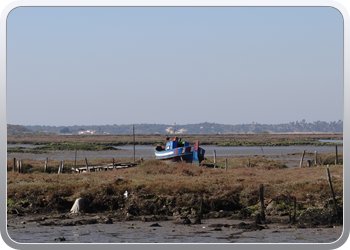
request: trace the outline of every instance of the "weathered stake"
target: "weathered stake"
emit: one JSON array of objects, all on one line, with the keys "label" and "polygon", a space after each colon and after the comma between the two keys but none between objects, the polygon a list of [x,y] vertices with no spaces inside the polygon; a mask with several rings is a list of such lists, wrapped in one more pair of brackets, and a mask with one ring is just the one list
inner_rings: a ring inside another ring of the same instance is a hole
[{"label": "weathered stake", "polygon": [[202,212],[203,197],[203,193],[202,195],[201,193],[200,202],[199,212],[197,213],[196,224],[201,224]]},{"label": "weathered stake", "polygon": [[337,144],[335,147],[335,155],[336,153],[335,158],[335,165],[339,164],[338,163],[338,153]]},{"label": "weathered stake", "polygon": [[309,169],[311,166],[311,160],[307,160],[307,165]]},{"label": "weathered stake", "polygon": [[17,170],[19,174],[20,172],[20,160],[17,160]]},{"label": "weathered stake", "polygon": [[63,168],[64,164],[64,161],[61,161],[60,166],[59,164],[58,174],[62,173]]},{"label": "weathered stake", "polygon": [[44,168],[44,173],[47,173],[47,170],[48,158],[46,158]]},{"label": "weathered stake", "polygon": [[15,172],[16,162],[16,158],[14,158],[13,161],[13,172]]},{"label": "weathered stake", "polygon": [[263,154],[263,157],[265,157],[264,154],[263,147],[261,145],[261,150]]},{"label": "weathered stake", "polygon": [[86,172],[90,172],[88,165],[87,158],[85,158],[86,168]]},{"label": "weathered stake", "polygon": [[338,219],[338,214],[337,205],[333,189],[331,181],[330,172],[329,174],[329,169],[327,166],[327,177],[330,187],[332,195],[334,207],[334,211]]},{"label": "weathered stake", "polygon": [[214,164],[218,163],[216,161],[216,150],[214,148],[213,152],[214,158]]},{"label": "weathered stake", "polygon": [[294,211],[292,219],[291,223],[292,222],[294,225],[296,218],[296,197],[294,196],[292,197],[293,201],[293,205]]},{"label": "weathered stake", "polygon": [[77,143],[76,141],[75,148],[75,159],[74,166],[74,170],[76,170],[76,165],[77,151]]},{"label": "weathered stake", "polygon": [[305,154],[305,150],[304,150],[301,157],[300,164],[300,169],[302,167],[303,159]]},{"label": "weathered stake", "polygon": [[227,159],[225,159],[225,171],[227,171]]},{"label": "weathered stake", "polygon": [[116,170],[115,166],[115,162],[113,157],[112,159],[113,163],[113,170]]},{"label": "weathered stake", "polygon": [[264,208],[265,210],[264,203],[264,188],[263,184],[260,184],[259,187],[260,198],[261,206],[261,220],[264,221],[265,221],[265,215]]},{"label": "weathered stake", "polygon": [[317,151],[315,151],[315,165],[317,165]]},{"label": "weathered stake", "polygon": [[133,163],[135,163],[135,137],[134,124],[133,127]]}]

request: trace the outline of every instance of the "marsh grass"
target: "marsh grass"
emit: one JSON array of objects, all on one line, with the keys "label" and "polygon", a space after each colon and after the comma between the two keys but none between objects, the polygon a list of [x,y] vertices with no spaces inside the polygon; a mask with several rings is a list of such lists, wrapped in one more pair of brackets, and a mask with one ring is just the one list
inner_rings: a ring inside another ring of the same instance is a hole
[{"label": "marsh grass", "polygon": [[[203,166],[197,166],[181,162],[168,164],[157,160],[144,160],[143,164],[131,168],[79,174],[64,173],[60,175],[38,172],[35,160],[27,161],[33,171],[22,174],[10,171],[7,174],[7,197],[13,202],[17,203],[26,199],[40,207],[65,201],[70,207],[76,198],[82,197],[97,209],[104,210],[116,209],[123,198],[123,194],[127,189],[130,194],[136,193],[141,194],[152,194],[166,197],[170,196],[175,197],[192,194],[201,195],[208,199],[224,201],[239,200],[242,206],[251,206],[259,203],[258,185],[264,184],[265,196],[267,200],[285,191],[296,197],[298,202],[307,202],[311,200],[315,203],[325,201],[331,197],[326,174],[326,167],[322,166],[309,168],[280,168],[278,163],[263,158],[252,161],[255,166],[247,169],[243,164],[247,159],[232,159],[228,160],[228,170]],[[330,165],[333,186],[336,196],[342,196],[343,188],[343,165]],[[91,162],[98,164],[104,163],[106,159],[95,159]],[[218,158],[218,165],[222,164],[224,158]],[[41,168],[43,168],[43,162],[40,162]],[[218,205],[212,204],[213,208]],[[58,166],[59,161],[55,162]]]},{"label": "marsh grass", "polygon": [[[324,143],[319,144],[318,140],[323,139],[334,139],[338,140],[343,138],[343,134],[304,134],[271,134],[267,135],[249,134],[187,134],[179,135],[183,141],[189,141],[191,144],[198,140],[203,145],[239,146],[241,145],[260,146],[276,146],[281,145],[285,146],[294,145],[321,145],[336,145]],[[54,143],[96,143],[113,143],[114,146],[118,145],[132,145],[133,141],[132,134],[112,134],[110,135],[26,135],[8,136],[7,139],[8,144],[21,144],[48,145]],[[163,134],[137,134],[135,138],[138,145],[149,145],[164,144],[167,135]]]}]

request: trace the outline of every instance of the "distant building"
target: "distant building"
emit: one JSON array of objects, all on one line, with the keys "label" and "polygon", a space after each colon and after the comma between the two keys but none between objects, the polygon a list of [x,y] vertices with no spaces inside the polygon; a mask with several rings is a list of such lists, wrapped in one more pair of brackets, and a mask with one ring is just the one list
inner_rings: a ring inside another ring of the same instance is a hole
[{"label": "distant building", "polygon": [[97,131],[95,130],[82,130],[78,131],[78,134],[96,134]]}]

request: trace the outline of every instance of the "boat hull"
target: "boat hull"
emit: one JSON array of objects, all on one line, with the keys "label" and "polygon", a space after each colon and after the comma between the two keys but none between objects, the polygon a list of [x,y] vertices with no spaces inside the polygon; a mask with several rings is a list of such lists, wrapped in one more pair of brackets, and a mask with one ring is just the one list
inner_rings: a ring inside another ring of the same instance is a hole
[{"label": "boat hull", "polygon": [[196,146],[189,146],[187,147],[181,147],[168,150],[164,150],[160,151],[155,148],[154,151],[156,160],[157,159],[163,160],[180,161],[193,162],[193,161],[197,162],[201,162],[204,158],[205,150],[199,146],[196,152],[195,147]]}]

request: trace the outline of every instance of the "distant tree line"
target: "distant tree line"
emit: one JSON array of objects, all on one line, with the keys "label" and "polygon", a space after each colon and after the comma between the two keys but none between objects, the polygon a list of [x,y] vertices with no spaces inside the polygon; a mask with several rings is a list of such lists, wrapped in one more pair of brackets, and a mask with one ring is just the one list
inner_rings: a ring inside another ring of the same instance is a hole
[{"label": "distant tree line", "polygon": [[[301,132],[324,132],[343,133],[343,121],[341,120],[332,122],[316,121],[308,124],[305,120],[282,124],[263,124],[255,123],[247,124],[229,125],[205,122],[196,124],[176,125],[176,131],[185,134],[195,134],[202,133],[200,134],[221,133],[261,133],[259,134],[274,133]],[[132,124],[126,125],[92,125],[58,126],[39,126],[41,125],[29,126],[25,125],[23,127],[31,131],[43,131],[61,133],[69,133],[76,134],[81,130],[87,130],[89,129],[98,131],[101,133],[106,132],[112,134],[132,134]],[[153,134],[157,133],[164,134],[169,134],[174,132],[174,125],[156,124],[135,124],[135,133],[140,134]]]}]

